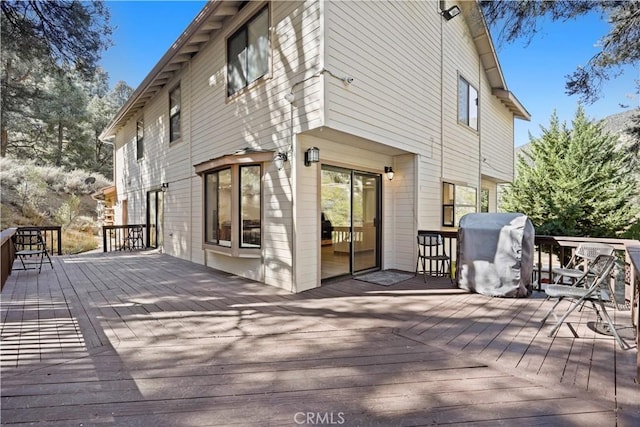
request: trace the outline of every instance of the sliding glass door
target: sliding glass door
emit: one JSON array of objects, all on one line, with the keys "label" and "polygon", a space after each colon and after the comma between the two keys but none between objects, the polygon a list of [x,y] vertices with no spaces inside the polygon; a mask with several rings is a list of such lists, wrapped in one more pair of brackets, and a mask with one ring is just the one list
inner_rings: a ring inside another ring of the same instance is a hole
[{"label": "sliding glass door", "polygon": [[154,248],[160,247],[163,243],[162,239],[163,233],[162,227],[163,221],[163,199],[164,193],[160,190],[147,192],[147,247]]},{"label": "sliding glass door", "polygon": [[381,175],[324,165],[322,169],[321,200],[321,275],[323,279],[379,268],[380,264],[380,187]]}]

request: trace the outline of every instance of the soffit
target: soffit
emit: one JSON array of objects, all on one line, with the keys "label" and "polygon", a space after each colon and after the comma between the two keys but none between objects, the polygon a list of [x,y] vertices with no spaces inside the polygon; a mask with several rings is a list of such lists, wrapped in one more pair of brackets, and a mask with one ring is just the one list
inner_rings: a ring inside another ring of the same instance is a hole
[{"label": "soffit", "polygon": [[482,64],[492,89],[492,94],[500,99],[511,112],[517,117],[526,120],[530,120],[530,114],[518,100],[513,93],[508,90],[497,56],[495,48],[489,32],[488,27],[477,1],[461,1],[459,6],[465,19],[475,45]]},{"label": "soffit", "polygon": [[101,139],[109,138],[130,119],[138,114],[146,104],[150,100],[173,78],[182,70],[183,66],[187,63],[212,39],[217,35],[223,27],[225,21],[236,15],[245,1],[214,0],[207,3],[183,33],[177,39],[129,98],[100,136]]}]

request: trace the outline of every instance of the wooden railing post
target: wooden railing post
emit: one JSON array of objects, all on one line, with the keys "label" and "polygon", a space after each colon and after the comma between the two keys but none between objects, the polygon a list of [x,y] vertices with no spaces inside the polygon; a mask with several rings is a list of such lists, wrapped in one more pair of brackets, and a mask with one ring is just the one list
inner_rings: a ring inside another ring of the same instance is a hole
[{"label": "wooden railing post", "polygon": [[6,230],[3,230],[0,235],[1,239],[0,258],[0,289],[2,289],[9,275],[11,274],[13,263],[15,256],[15,252],[12,240],[13,236],[17,230],[16,228],[10,228]]}]

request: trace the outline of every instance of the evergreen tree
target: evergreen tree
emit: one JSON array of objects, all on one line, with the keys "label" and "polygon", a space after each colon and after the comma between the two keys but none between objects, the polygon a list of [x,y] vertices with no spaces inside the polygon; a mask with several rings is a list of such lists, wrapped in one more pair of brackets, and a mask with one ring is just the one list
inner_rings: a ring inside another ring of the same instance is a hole
[{"label": "evergreen tree", "polygon": [[512,186],[507,191],[503,200],[505,210],[528,214],[535,226],[538,234],[599,237],[618,237],[637,221],[640,208],[632,202],[638,191],[630,168],[629,153],[617,147],[616,137],[604,132],[601,122],[589,121],[581,107],[577,110],[571,129],[564,123],[560,123],[555,113],[552,115],[548,129],[544,129],[541,138],[531,138],[530,148],[524,156],[519,156],[517,163],[517,176]]}]

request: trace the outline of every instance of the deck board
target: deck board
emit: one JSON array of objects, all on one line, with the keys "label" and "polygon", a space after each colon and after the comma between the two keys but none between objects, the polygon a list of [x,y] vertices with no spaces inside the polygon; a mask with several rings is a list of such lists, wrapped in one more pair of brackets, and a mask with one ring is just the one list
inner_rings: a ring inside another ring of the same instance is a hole
[{"label": "deck board", "polygon": [[[550,305],[540,294],[528,299],[491,298],[451,288],[448,279],[431,279],[425,284],[419,276],[388,288],[347,278],[298,295],[152,252],[56,257],[53,270],[13,272],[3,289],[0,310],[2,341],[2,425],[33,423],[37,425],[196,425],[294,425],[296,413],[341,415],[342,425],[569,425],[637,425],[640,420],[640,389],[633,381],[637,348],[621,351],[611,337],[598,334],[588,325],[595,320],[592,309],[574,313],[571,320],[579,339],[564,325],[555,337],[546,336],[553,322],[538,323]],[[624,312],[616,312],[616,324],[629,321]]]}]

